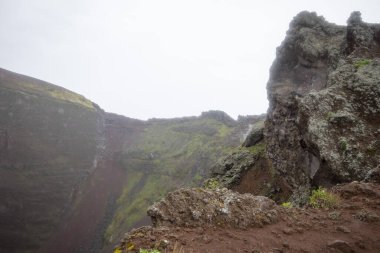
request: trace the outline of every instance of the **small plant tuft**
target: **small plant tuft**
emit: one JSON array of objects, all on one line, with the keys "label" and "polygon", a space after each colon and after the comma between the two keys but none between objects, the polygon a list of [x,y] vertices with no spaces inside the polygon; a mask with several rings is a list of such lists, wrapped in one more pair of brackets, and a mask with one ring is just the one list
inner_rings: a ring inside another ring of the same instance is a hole
[{"label": "small plant tuft", "polygon": [[346,152],[347,148],[348,145],[346,140],[340,140],[338,144],[339,145],[339,149],[344,152],[345,150]]},{"label": "small plant tuft", "polygon": [[141,249],[140,248],[139,253],[161,253],[159,250],[155,249]]},{"label": "small plant tuft", "polygon": [[290,202],[285,202],[280,205],[283,207],[288,208],[292,208],[293,206],[294,205]]},{"label": "small plant tuft", "polygon": [[215,178],[211,178],[207,180],[206,180],[204,184],[204,188],[212,190],[215,190],[221,188],[220,182]]},{"label": "small plant tuft", "polygon": [[359,60],[354,63],[354,67],[357,69],[358,69],[371,63],[371,60],[367,59],[361,59],[363,60]]},{"label": "small plant tuft", "polygon": [[118,247],[119,248],[114,249],[114,253],[122,253],[122,250]]},{"label": "small plant tuft", "polygon": [[327,209],[331,208],[335,208],[338,206],[339,202],[339,197],[336,195],[327,191],[327,190],[321,187],[317,189],[313,190],[311,195],[309,199],[309,204],[314,208],[327,208]]}]

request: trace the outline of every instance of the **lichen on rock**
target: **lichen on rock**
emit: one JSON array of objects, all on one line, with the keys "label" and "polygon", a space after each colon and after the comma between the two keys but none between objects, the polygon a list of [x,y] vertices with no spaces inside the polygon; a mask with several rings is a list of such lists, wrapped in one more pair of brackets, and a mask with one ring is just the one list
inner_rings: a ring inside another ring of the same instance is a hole
[{"label": "lichen on rock", "polygon": [[295,17],[291,24],[285,40],[277,50],[277,57],[271,69],[271,76],[267,87],[270,104],[265,131],[265,138],[268,149],[268,156],[271,160],[275,171],[284,178],[292,190],[292,201],[300,204],[305,203],[310,187],[318,185],[330,186],[336,183],[364,179],[371,170],[375,168],[380,157],[378,127],[380,115],[380,78],[379,55],[380,43],[378,35],[380,26],[363,22],[358,12],[354,12],[349,19],[347,28],[329,23],[314,13],[302,12]]}]

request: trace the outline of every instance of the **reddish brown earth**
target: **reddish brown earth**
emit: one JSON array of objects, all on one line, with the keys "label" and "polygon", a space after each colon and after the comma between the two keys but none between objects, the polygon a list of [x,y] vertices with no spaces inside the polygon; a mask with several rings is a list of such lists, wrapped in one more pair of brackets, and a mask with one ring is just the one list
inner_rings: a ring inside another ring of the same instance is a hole
[{"label": "reddish brown earth", "polygon": [[[341,197],[339,204],[335,209],[318,209],[310,207],[300,208],[280,208],[279,219],[277,223],[258,228],[241,229],[213,226],[191,227],[180,227],[176,226],[164,227],[144,227],[134,230],[123,239],[120,247],[123,252],[136,252],[140,249],[158,248],[163,252],[263,252],[332,252],[374,252],[380,252],[380,184],[352,182],[348,184],[336,186],[331,190]],[[176,251],[172,251],[175,246]]]},{"label": "reddish brown earth", "polygon": [[[119,154],[114,152],[121,150],[123,143],[132,144],[135,138],[139,133],[141,129],[141,122],[112,114],[108,114],[106,119],[105,134],[105,147],[104,152],[93,174],[87,182],[81,197],[74,209],[73,213],[63,221],[61,226],[44,247],[38,252],[43,253],[48,253],[53,252],[57,253],[80,252],[99,252],[103,246],[103,235],[110,218],[112,218],[114,203],[120,194],[126,179],[126,174],[124,169],[120,166],[118,158]],[[128,124],[124,123],[128,120]]]}]

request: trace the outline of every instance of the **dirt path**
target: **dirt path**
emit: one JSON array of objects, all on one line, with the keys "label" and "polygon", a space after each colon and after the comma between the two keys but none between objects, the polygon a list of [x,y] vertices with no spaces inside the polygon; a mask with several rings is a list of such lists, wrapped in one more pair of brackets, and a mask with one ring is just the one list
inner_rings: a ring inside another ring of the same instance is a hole
[{"label": "dirt path", "polygon": [[124,239],[122,247],[125,251],[128,246],[133,246],[135,253],[140,248],[160,248],[162,252],[171,252],[174,246],[187,252],[253,252],[257,253],[272,252],[312,253],[317,252],[323,253],[330,252],[371,252],[376,253],[380,252],[380,184],[351,183],[347,185],[339,186],[336,189],[342,200],[338,208],[329,210],[317,209],[309,207],[304,209],[294,208],[283,208],[284,212],[277,223],[259,228],[238,229],[222,227],[196,227],[192,228],[180,227],[144,227],[134,231]]}]

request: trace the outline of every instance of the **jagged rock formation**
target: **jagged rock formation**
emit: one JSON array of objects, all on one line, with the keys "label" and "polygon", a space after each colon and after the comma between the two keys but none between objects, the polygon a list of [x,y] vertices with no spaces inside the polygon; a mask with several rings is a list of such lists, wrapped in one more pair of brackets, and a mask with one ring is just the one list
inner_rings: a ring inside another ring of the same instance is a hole
[{"label": "jagged rock formation", "polygon": [[311,185],[332,185],[336,183],[363,179],[378,166],[380,155],[379,136],[380,98],[380,25],[362,23],[359,12],[354,12],[349,19],[347,28],[329,23],[314,13],[302,12],[293,19],[284,41],[277,51],[277,57],[271,69],[271,75],[267,87],[270,106],[266,123],[265,134],[269,158],[277,174],[285,179],[293,201],[299,203],[305,203]]},{"label": "jagged rock formation", "polygon": [[211,174],[211,179],[208,179],[205,183],[205,187],[225,187],[241,193],[251,193],[255,195],[260,195],[269,197],[278,202],[286,202],[290,192],[286,192],[287,189],[287,185],[283,178],[279,177],[272,168],[271,160],[267,156],[267,146],[264,137],[264,118],[254,124],[242,145],[226,156],[221,158],[210,168]]}]

